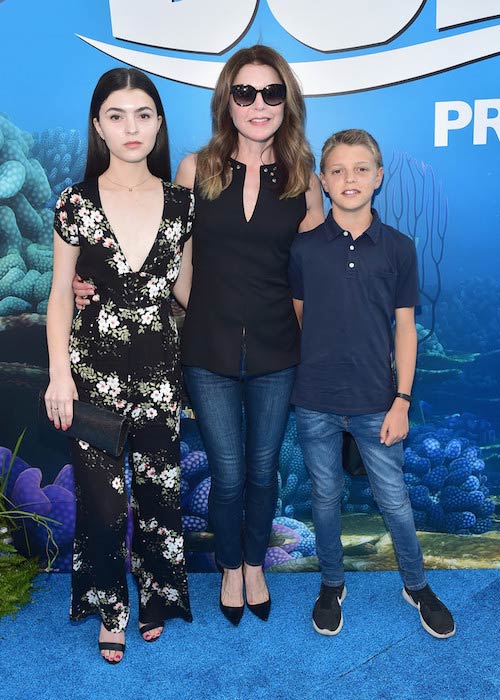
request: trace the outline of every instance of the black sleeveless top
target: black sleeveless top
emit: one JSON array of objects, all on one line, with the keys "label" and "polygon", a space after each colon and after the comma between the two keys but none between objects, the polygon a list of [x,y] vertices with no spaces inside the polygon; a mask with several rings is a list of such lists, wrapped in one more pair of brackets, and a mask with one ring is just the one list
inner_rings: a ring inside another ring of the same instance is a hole
[{"label": "black sleeveless top", "polygon": [[300,336],[288,282],[288,268],[290,249],[295,234],[306,213],[305,194],[289,199],[279,199],[281,187],[279,166],[261,165],[259,194],[251,220],[246,222],[243,205],[243,187],[246,169],[244,164],[231,159],[232,181],[216,200],[206,200],[195,185],[195,219],[192,230],[193,242],[193,284],[181,338],[181,360],[184,365],[195,366],[229,376],[239,376],[242,347],[245,343],[246,372],[251,375],[272,372],[293,366],[299,362]]}]

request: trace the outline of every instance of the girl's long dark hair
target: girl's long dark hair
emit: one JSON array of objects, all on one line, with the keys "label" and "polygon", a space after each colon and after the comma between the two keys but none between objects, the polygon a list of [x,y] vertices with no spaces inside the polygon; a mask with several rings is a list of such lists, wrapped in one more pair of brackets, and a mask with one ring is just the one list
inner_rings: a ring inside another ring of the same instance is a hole
[{"label": "girl's long dark hair", "polygon": [[159,94],[154,84],[149,77],[137,69],[115,68],[103,74],[99,80],[93,92],[88,119],[88,143],[85,179],[100,176],[109,166],[110,157],[108,148],[95,129],[93,119],[98,119],[101,106],[111,93],[124,89],[139,89],[146,93],[155,103],[157,114],[162,117],[160,128],[157,135],[155,146],[147,158],[148,168],[153,175],[168,181],[171,181],[171,170],[169,145],[165,113]]}]

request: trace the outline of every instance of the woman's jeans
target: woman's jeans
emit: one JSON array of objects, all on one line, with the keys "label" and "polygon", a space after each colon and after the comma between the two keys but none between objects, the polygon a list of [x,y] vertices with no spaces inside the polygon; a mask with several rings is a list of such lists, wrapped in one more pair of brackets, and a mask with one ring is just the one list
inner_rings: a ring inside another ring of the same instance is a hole
[{"label": "woman's jeans", "polygon": [[418,590],[426,585],[422,554],[416,533],[412,511],[402,470],[403,460],[403,444],[399,442],[388,447],[380,442],[380,431],[386,413],[347,416],[318,412],[296,407],[296,417],[298,437],[313,485],[312,506],[318,556],[322,571],[322,580],[326,585],[338,586],[344,583],[343,555],[341,540],[341,502],[344,485],[344,476],[342,464],[342,444],[344,431],[350,432],[356,442],[365,466],[373,494],[390,532],[404,583],[409,589]]},{"label": "woman's jeans", "polygon": [[[280,448],[284,435],[289,409],[289,401],[295,377],[295,367],[263,375],[234,377],[223,376],[201,368],[183,366],[184,380],[196,416],[211,470],[211,487],[209,497],[209,520],[215,534],[217,563],[224,568],[238,568],[243,560],[250,565],[263,565],[276,506],[278,488],[277,475]],[[246,428],[243,432],[243,406]]]}]

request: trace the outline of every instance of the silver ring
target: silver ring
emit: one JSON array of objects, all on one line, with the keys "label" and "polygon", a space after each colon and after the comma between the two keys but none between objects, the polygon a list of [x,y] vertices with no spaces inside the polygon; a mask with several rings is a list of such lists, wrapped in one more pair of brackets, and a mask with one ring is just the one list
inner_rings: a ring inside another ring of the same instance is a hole
[{"label": "silver ring", "polygon": [[52,412],[58,412],[58,408],[57,407],[53,407],[52,410]]}]

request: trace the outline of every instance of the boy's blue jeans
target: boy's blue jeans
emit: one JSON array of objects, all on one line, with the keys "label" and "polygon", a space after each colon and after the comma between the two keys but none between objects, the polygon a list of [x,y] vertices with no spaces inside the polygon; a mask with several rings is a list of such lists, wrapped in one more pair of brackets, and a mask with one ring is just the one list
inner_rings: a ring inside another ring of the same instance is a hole
[{"label": "boy's blue jeans", "polygon": [[[241,377],[227,377],[201,368],[184,366],[184,379],[197,419],[211,470],[211,487],[209,495],[209,519],[215,534],[216,559],[220,566],[231,569],[238,568],[243,560],[250,565],[263,565],[271,531],[278,493],[277,473],[280,449],[287,422],[290,398],[295,378],[295,367],[263,375],[250,376],[242,371]],[[246,424],[246,439],[243,445],[243,405]]]},{"label": "boy's blue jeans", "polygon": [[403,446],[401,441],[389,447],[380,443],[380,431],[386,412],[352,416],[318,412],[296,406],[296,417],[298,437],[313,485],[312,506],[318,556],[321,567],[323,583],[330,586],[341,586],[344,582],[343,554],[341,540],[341,501],[344,485],[342,454],[343,431],[350,432],[355,439],[366,469],[373,495],[381,511],[392,538],[402,578],[407,589],[418,590],[426,586],[422,554],[416,533],[413,516],[406,485],[403,478]]}]

